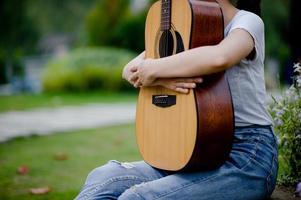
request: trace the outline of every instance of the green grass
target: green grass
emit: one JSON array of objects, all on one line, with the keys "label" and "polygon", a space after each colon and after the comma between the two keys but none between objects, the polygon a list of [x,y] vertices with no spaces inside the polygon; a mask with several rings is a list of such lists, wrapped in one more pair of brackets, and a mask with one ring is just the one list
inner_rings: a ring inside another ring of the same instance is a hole
[{"label": "green grass", "polygon": [[[122,161],[132,161],[141,159],[136,144],[133,125],[119,125],[121,126],[107,127],[90,130],[78,131],[70,133],[59,133],[52,135],[40,137],[36,136],[16,139],[5,143],[0,143],[0,200],[28,200],[60,200],[73,199],[78,193],[88,173],[94,168],[104,164],[109,160],[114,159]],[[41,195],[31,195],[28,189],[33,188],[43,187],[48,185],[52,190],[49,194]],[[16,171],[18,167],[24,165],[28,166],[30,172],[26,175],[19,175]],[[63,161],[56,160],[54,155],[66,155],[68,159]],[[284,168],[283,167],[280,161],[280,168],[279,175]]]},{"label": "green grass", "polygon": [[[20,200],[31,199],[35,200],[46,199],[73,199],[79,191],[89,171],[98,166],[105,164],[108,160],[113,159],[124,161],[132,161],[141,159],[138,152],[134,135],[134,125],[123,125],[119,126],[102,128],[91,130],[79,131],[71,133],[57,134],[41,137],[19,138],[9,142],[0,144],[0,200]],[[38,196],[29,194],[29,188],[48,186],[53,190],[49,194]],[[30,171],[27,175],[19,175],[15,172],[20,165],[27,165]],[[53,158],[57,154],[63,154],[68,156],[68,160],[60,161]]]},{"label": "green grass", "polygon": [[0,112],[9,111],[20,110],[24,110],[41,107],[57,107],[67,105],[78,105],[90,103],[108,103],[115,102],[113,103],[120,102],[135,102],[137,94],[133,93],[115,93],[105,92],[101,92],[85,93],[73,93],[51,94],[29,95],[22,95],[4,96],[0,96]]}]

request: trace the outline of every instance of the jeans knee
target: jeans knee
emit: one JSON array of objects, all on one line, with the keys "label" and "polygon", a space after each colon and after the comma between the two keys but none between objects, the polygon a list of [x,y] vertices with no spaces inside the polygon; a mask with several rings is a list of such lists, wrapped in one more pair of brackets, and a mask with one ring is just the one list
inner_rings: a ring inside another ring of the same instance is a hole
[{"label": "jeans knee", "polygon": [[134,186],[124,191],[118,198],[118,200],[143,200],[145,199],[140,196],[142,195],[139,195],[139,193],[133,189],[137,186]]},{"label": "jeans knee", "polygon": [[87,177],[84,185],[80,193],[76,199],[81,199],[79,200],[86,199],[94,199],[95,194],[96,195],[101,194],[101,190],[105,189],[105,186],[110,184],[114,182],[114,177],[115,179],[118,174],[118,170],[119,172],[120,170],[118,166],[120,165],[118,161],[109,161],[108,163],[102,166],[98,167],[94,169],[89,173]]},{"label": "jeans knee", "polygon": [[116,172],[116,165],[118,161],[109,161],[109,162],[102,166],[98,167],[94,169],[88,174],[85,185],[89,185],[97,183],[112,177],[112,176],[116,175],[115,170]]},{"label": "jeans knee", "polygon": [[97,181],[101,180],[101,178],[104,172],[103,167],[100,167],[93,169],[88,175],[86,179],[85,185],[88,185],[93,184]]}]

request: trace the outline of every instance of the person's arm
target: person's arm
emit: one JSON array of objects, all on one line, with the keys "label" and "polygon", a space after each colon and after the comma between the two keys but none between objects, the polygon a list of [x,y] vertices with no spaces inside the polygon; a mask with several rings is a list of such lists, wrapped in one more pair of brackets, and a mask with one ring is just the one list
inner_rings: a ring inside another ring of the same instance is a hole
[{"label": "person's arm", "polygon": [[157,79],[166,78],[195,77],[214,73],[222,71],[232,66],[248,56],[255,47],[255,43],[251,35],[246,31],[242,29],[234,29],[220,44],[213,46],[205,46],[189,50],[172,56],[159,59],[146,59],[141,64],[136,66],[131,69],[133,73],[130,79],[131,81],[135,82],[135,86],[149,86]]},{"label": "person's arm", "polygon": [[[151,86],[162,86],[168,89],[173,90],[177,92],[186,94],[190,91],[188,90],[196,87],[196,83],[201,83],[203,80],[200,78],[163,78],[161,79],[157,79],[153,82]],[[132,69],[136,67],[134,66],[138,66],[144,61],[145,57],[145,52],[142,52],[142,53],[132,60],[124,67],[122,75],[122,78],[126,80],[131,84],[136,87],[138,87],[139,86],[135,86],[135,80],[130,80],[132,74],[136,72],[136,71]]]},{"label": "person's arm", "polygon": [[124,79],[130,83],[130,84],[134,85],[136,83],[130,79],[131,77],[135,71],[132,69],[136,66],[138,66],[144,61],[145,57],[145,51],[141,53],[138,56],[133,59],[123,68],[122,77]]}]

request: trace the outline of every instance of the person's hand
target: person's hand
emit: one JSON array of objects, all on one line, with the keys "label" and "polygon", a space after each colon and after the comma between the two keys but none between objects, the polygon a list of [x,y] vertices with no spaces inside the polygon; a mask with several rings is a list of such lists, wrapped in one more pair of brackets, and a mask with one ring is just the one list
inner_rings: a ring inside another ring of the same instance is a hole
[{"label": "person's hand", "polygon": [[136,81],[131,81],[131,78],[134,72],[136,72],[135,68],[134,70],[133,68],[140,65],[144,60],[145,58],[145,52],[142,52],[142,53],[132,60],[124,67],[122,75],[122,78],[126,80],[131,84],[134,86],[135,82]]},{"label": "person's hand", "polygon": [[124,67],[122,77],[135,87],[138,88],[138,87],[157,86],[161,86],[174,91],[185,94],[189,93],[189,90],[195,88],[197,83],[202,83],[204,79],[200,78],[176,78],[160,79],[156,79],[153,72],[154,72],[153,67],[154,69],[155,64],[153,59],[145,59],[145,51],[131,61]]},{"label": "person's hand", "polygon": [[190,89],[194,89],[198,83],[202,83],[204,79],[200,78],[175,78],[173,79],[159,79],[154,82],[153,86],[161,86],[179,93],[186,94],[188,94]]},{"label": "person's hand", "polygon": [[154,59],[143,59],[141,63],[131,68],[132,74],[129,81],[134,82],[134,87],[140,87],[145,86],[143,87],[151,86],[153,85],[157,78],[155,75],[156,64]]}]

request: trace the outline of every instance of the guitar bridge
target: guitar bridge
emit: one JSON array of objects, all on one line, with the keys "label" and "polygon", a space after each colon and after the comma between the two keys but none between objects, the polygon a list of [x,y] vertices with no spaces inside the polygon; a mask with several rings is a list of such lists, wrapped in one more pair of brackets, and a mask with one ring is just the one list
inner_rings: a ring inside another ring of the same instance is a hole
[{"label": "guitar bridge", "polygon": [[158,107],[165,108],[170,107],[176,104],[176,95],[153,95],[152,100],[152,104]]}]

